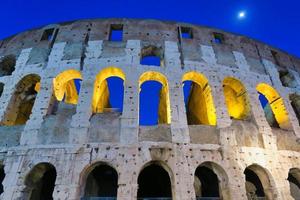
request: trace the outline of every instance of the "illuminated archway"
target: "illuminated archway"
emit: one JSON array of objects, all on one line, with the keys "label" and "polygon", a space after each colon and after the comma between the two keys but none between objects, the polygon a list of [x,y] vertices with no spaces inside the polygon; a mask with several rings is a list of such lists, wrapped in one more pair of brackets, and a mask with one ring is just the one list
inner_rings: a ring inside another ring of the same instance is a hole
[{"label": "illuminated archway", "polygon": [[59,101],[63,101],[66,103],[73,104],[77,104],[78,100],[78,93],[80,86],[80,82],[82,79],[81,73],[80,72],[76,70],[71,69],[63,72],[56,76],[57,77],[53,79],[54,90],[54,94],[57,100]]},{"label": "illuminated archway", "polygon": [[[185,97],[186,109],[188,124],[193,125],[193,124],[216,125],[217,122],[216,113],[210,86],[209,86],[207,78],[203,74],[193,71],[184,74],[182,79],[184,90],[184,92],[188,91]],[[189,90],[185,88],[187,84],[190,84],[190,88]]]},{"label": "illuminated archway", "polygon": [[234,119],[244,119],[248,117],[249,116],[250,108],[248,96],[245,88],[242,83],[238,80],[234,78],[230,77],[228,77],[223,80],[223,89],[226,103],[229,115]]},{"label": "illuminated archway", "polygon": [[259,83],[256,88],[260,95],[264,95],[259,97],[261,98],[260,99],[265,112],[265,115],[270,126],[275,127],[279,126],[281,128],[288,129],[290,128],[290,124],[288,114],[286,109],[284,105],[284,101],[283,100],[275,89],[269,85],[265,83]]},{"label": "illuminated archway", "polygon": [[[149,71],[144,73],[140,76],[139,82],[140,94],[139,93],[140,99],[140,112],[141,110],[141,93],[145,92],[149,92],[147,91],[143,91],[143,87],[142,89],[143,84],[149,81],[153,81],[157,82],[161,84],[161,88],[159,92],[159,97],[158,114],[158,118],[157,122],[160,124],[170,124],[171,122],[170,99],[169,101],[169,90],[167,78],[165,76],[158,72],[153,71]],[[149,112],[153,112],[154,109],[157,109],[155,108],[149,108]],[[141,123],[141,118],[145,116],[141,116],[141,111],[140,113],[140,121]]]},{"label": "illuminated archway", "polygon": [[[92,104],[92,109],[93,113],[100,113],[104,112],[104,109],[110,107],[110,94],[108,84],[108,79],[112,77],[117,77],[123,80],[123,85],[125,80],[125,75],[121,69],[114,67],[107,67],[100,71],[96,77],[96,79],[94,85],[94,90]],[[122,101],[123,103],[123,99],[122,97]],[[120,86],[121,85],[117,86],[120,87]]]},{"label": "illuminated archway", "polygon": [[15,88],[15,90],[10,100],[3,119],[1,124],[10,126],[13,125],[21,125],[25,124],[30,117],[31,113],[40,85],[40,76],[39,76],[35,74],[29,74],[22,78],[18,83]]}]

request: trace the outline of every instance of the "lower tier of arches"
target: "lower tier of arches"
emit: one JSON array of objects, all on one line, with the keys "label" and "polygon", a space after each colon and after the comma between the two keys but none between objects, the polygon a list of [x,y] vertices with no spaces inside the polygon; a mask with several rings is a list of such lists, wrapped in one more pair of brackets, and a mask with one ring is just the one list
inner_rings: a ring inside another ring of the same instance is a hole
[{"label": "lower tier of arches", "polygon": [[158,200],[213,200],[222,199],[226,200],[259,199],[271,200],[276,199],[299,199],[300,189],[300,154],[292,151],[280,151],[249,147],[234,147],[230,149],[222,148],[217,145],[195,145],[147,142],[143,142],[135,146],[122,146],[110,143],[102,144],[88,144],[82,147],[46,146],[42,148],[30,148],[21,147],[0,153],[1,157],[1,173],[2,189],[1,199],[26,199],[31,200],[48,199],[73,200],[77,199],[86,200],[102,200],[106,199],[137,200],[153,199]]}]

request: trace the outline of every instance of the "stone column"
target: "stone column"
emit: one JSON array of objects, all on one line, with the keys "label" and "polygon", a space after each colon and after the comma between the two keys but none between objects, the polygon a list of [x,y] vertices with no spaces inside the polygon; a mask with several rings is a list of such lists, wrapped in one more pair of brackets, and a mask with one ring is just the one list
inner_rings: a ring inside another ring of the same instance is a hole
[{"label": "stone column", "polygon": [[21,136],[20,143],[22,145],[38,144],[38,135],[39,129],[40,129],[43,122],[45,116],[47,115],[49,106],[51,100],[53,88],[53,78],[49,77],[41,78],[41,85],[40,90],[37,94],[32,111],[32,115],[31,113],[30,118],[27,122]]},{"label": "stone column", "polygon": [[83,76],[84,80],[82,82],[78,100],[78,102],[76,110],[76,114],[72,116],[72,120],[70,130],[69,138],[69,142],[75,144],[80,144],[88,142],[88,131],[90,124],[90,118],[92,114],[92,103],[94,84],[94,77]]}]

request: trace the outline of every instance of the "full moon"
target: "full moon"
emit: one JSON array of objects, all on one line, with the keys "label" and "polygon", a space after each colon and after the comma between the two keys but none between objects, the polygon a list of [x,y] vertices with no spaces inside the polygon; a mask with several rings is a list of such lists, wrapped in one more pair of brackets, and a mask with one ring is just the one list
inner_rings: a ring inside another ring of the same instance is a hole
[{"label": "full moon", "polygon": [[245,11],[240,11],[238,14],[238,18],[240,19],[245,18],[246,14]]}]

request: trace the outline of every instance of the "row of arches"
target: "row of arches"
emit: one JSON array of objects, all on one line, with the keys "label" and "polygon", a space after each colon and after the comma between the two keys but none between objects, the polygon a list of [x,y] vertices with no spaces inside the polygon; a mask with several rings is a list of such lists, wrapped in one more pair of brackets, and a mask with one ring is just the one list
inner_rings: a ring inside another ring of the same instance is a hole
[{"label": "row of arches", "polygon": [[[159,161],[153,161],[144,165],[137,178],[137,185],[138,185],[136,197],[141,200],[152,199],[163,199],[170,200],[176,196],[174,189],[174,176],[171,170],[166,164]],[[102,162],[98,162],[89,167],[81,174],[80,196],[84,199],[117,199],[118,189],[118,173],[114,167]],[[232,199],[229,186],[228,176],[223,168],[217,164],[212,162],[204,162],[197,167],[194,173],[194,178],[193,189],[197,200],[208,199]],[[55,187],[57,173],[55,167],[49,163],[39,163],[32,168],[26,176],[24,181],[25,187],[23,194],[23,199],[34,200],[52,200]],[[248,200],[261,199],[271,200],[277,195],[274,187],[273,180],[267,170],[256,164],[246,167],[244,173],[246,194]],[[295,199],[299,199],[300,195],[300,170],[296,168],[291,168],[287,177],[290,187],[291,196]],[[1,184],[5,176],[4,171],[2,166],[1,177]],[[3,186],[1,186],[1,194],[3,191]]]},{"label": "row of arches", "polygon": [[[140,111],[139,115],[140,125],[144,125],[167,124],[171,123],[171,112],[169,94],[169,87],[167,78],[161,73],[154,71],[147,71],[140,76],[139,81],[139,89]],[[210,85],[207,78],[201,73],[195,71],[191,71],[183,74],[182,81],[188,125],[196,125],[200,124],[207,125],[217,125],[216,111]],[[109,67],[101,70],[96,77],[94,83],[93,95],[91,105],[93,114],[111,111],[116,111],[122,113],[123,107],[124,85],[126,80],[126,74],[119,68],[113,67]],[[14,125],[23,124],[29,119],[35,98],[40,88],[40,76],[32,74],[26,76],[18,83],[12,96],[7,110],[1,124],[8,125]],[[260,83],[256,87],[261,104],[264,110],[267,120],[272,127],[278,127],[287,129],[290,125],[289,118],[283,100],[275,89],[266,83]],[[223,80],[223,90],[228,112],[231,118],[239,120],[246,120],[251,118],[251,110],[247,91],[241,81],[233,77],[228,77]],[[54,97],[58,103],[62,101],[69,104],[77,104],[82,79],[81,72],[71,69],[63,72],[56,76],[53,80],[53,91]],[[298,95],[293,95],[292,101],[292,105],[298,116],[298,111],[297,106],[300,99]]]}]

